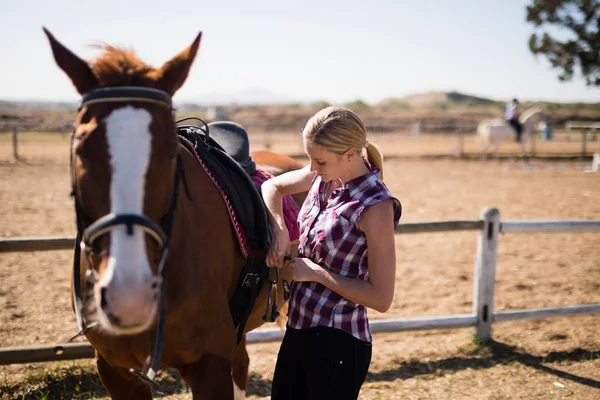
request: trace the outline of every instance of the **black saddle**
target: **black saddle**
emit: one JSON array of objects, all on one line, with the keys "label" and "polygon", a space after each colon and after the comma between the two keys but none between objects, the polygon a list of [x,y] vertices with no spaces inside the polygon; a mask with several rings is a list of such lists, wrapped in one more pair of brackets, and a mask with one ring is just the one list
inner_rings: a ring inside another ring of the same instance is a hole
[{"label": "black saddle", "polygon": [[[226,138],[226,144],[240,157],[242,164],[234,159],[212,136],[212,126],[205,124],[202,120],[194,118],[177,121],[177,134],[186,139],[182,144],[187,147],[191,145],[202,161],[210,170],[217,180],[224,191],[246,236],[249,252],[246,264],[243,269],[234,294],[230,301],[230,309],[235,325],[238,329],[238,344],[241,339],[247,319],[253,307],[257,295],[264,282],[268,277],[268,268],[265,263],[265,257],[271,242],[271,232],[267,214],[260,192],[252,180],[248,171],[253,169],[242,166],[250,167],[254,164],[248,156],[245,161],[243,155],[248,153],[248,146],[244,147],[242,139],[244,135],[247,143],[247,134],[238,124],[226,123],[225,128],[231,128],[230,132],[221,125],[216,124],[221,138]],[[239,129],[243,131],[242,136],[238,135]]]}]

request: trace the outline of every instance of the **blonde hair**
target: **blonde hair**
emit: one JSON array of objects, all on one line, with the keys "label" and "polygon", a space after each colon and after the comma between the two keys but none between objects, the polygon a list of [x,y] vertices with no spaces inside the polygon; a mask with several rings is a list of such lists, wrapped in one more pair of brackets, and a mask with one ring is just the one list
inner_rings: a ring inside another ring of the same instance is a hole
[{"label": "blonde hair", "polygon": [[348,108],[337,106],[330,106],[319,111],[309,119],[303,131],[303,136],[311,142],[322,146],[333,153],[342,154],[352,148],[362,155],[362,149],[366,148],[367,158],[368,162],[375,168],[380,169],[380,179],[383,180],[383,155],[377,146],[367,140],[366,129],[363,122],[360,117]]}]

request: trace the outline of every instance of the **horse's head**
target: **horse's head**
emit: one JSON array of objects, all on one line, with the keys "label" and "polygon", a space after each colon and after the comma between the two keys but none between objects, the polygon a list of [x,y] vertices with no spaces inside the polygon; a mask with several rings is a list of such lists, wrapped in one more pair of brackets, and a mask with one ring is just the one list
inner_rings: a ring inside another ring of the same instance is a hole
[{"label": "horse's head", "polygon": [[97,314],[96,319],[105,330],[118,334],[134,334],[145,330],[153,323],[157,311],[161,281],[159,267],[166,257],[166,250],[178,184],[179,147],[170,97],[183,85],[198,49],[200,34],[190,46],[157,69],[144,64],[131,52],[105,45],[103,54],[89,64],[78,57],[56,40],[45,28],[56,63],[68,76],[83,99],[74,126],[71,150],[72,181],[77,213],[78,231],[82,238],[82,247],[88,261],[88,276],[93,283],[93,302],[87,305]]}]

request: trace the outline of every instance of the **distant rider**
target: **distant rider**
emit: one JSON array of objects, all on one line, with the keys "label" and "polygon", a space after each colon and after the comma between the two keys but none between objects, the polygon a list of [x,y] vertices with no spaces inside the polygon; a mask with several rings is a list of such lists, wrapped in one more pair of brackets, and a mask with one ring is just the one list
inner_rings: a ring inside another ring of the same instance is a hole
[{"label": "distant rider", "polygon": [[516,141],[519,142],[521,141],[521,136],[523,128],[519,120],[519,109],[518,111],[519,103],[515,97],[511,102],[506,105],[505,120],[515,129],[516,133]]}]

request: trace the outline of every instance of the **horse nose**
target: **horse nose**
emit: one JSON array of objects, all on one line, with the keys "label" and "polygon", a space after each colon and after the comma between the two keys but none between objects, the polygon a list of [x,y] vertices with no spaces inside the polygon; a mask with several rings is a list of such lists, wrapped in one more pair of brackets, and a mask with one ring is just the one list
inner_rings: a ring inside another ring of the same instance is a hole
[{"label": "horse nose", "polygon": [[160,278],[156,278],[144,285],[114,285],[110,284],[101,288],[99,301],[101,310],[106,317],[112,327],[120,331],[127,330],[137,330],[148,327],[153,321],[156,313],[158,302],[160,283]]}]

